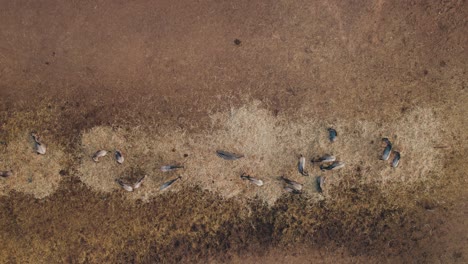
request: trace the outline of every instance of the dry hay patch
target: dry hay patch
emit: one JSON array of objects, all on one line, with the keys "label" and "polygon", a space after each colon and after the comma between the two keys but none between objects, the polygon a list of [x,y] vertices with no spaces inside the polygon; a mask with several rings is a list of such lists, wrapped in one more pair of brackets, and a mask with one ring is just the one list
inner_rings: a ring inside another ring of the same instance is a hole
[{"label": "dry hay patch", "polygon": [[[78,170],[81,180],[96,191],[109,192],[116,190],[124,192],[116,182],[116,179],[120,179],[130,184],[135,182],[142,175],[147,175],[143,187],[127,194],[129,197],[137,199],[146,199],[159,193],[159,187],[166,181],[178,176],[177,172],[172,172],[164,173],[159,170],[162,165],[181,163],[186,150],[182,132],[176,132],[168,134],[168,136],[160,136],[146,133],[138,128],[126,129],[114,129],[110,127],[104,127],[100,126],[83,133],[82,138],[82,155]],[[109,151],[107,156],[100,158],[98,162],[93,162],[92,157],[95,152],[102,149]],[[114,154],[116,149],[122,152],[125,159],[122,165],[116,162]],[[178,190],[178,184],[174,184],[170,190]]]},{"label": "dry hay patch", "polygon": [[[149,175],[143,187],[128,196],[135,198],[147,199],[160,193],[159,188],[164,182],[182,175],[184,180],[173,185],[169,191],[177,191],[181,185],[199,185],[206,189],[219,192],[225,197],[258,197],[272,205],[284,192],[283,185],[277,178],[282,175],[304,184],[304,191],[318,199],[323,199],[323,196],[317,193],[316,176],[325,176],[329,185],[352,179],[353,183],[372,184],[385,188],[386,183],[392,182],[409,184],[423,181],[435,173],[440,173],[438,165],[442,155],[433,147],[440,139],[438,132],[439,124],[429,109],[415,109],[394,122],[389,123],[365,121],[336,120],[332,122],[309,117],[303,112],[301,122],[292,122],[289,117],[280,115],[276,117],[262,107],[260,102],[255,101],[226,113],[215,113],[211,114],[212,130],[197,134],[187,134],[181,130],[161,129],[155,133],[149,133],[138,128],[124,129],[113,129],[109,127],[96,127],[82,135],[83,158],[79,168],[82,180],[94,189],[105,192],[121,189],[114,181],[119,178],[131,181],[136,181],[135,171]],[[402,155],[401,165],[395,169],[387,162],[378,160],[384,148],[380,145],[382,136],[391,138],[395,148],[400,150]],[[340,170],[323,172],[319,170],[318,165],[312,166],[309,161],[311,157],[317,157],[327,153],[333,154],[340,160],[346,162],[346,167]],[[91,156],[99,149],[113,150],[117,148],[123,152],[126,159],[123,165],[116,164],[112,153],[97,163],[92,161]],[[244,158],[232,161],[219,158],[216,154],[218,149],[244,154]],[[298,173],[297,166],[299,153],[307,157],[307,166],[310,176],[306,178]],[[264,186],[260,187],[239,179],[243,171],[264,181]],[[160,171],[160,166],[169,164],[182,164],[186,169],[165,173]],[[335,143],[329,142],[327,128],[335,127],[340,135]]]},{"label": "dry hay patch", "polygon": [[66,162],[66,156],[63,149],[59,145],[55,143],[45,135],[41,138],[47,148],[46,155],[39,155],[34,152],[34,142],[29,133],[23,133],[5,146],[5,153],[0,160],[2,170],[12,170],[15,174],[8,178],[0,178],[0,195],[6,195],[10,189],[32,195],[38,199],[43,198],[53,193],[58,187],[61,177],[59,173],[61,169]]},{"label": "dry hay patch", "polygon": [[[410,183],[424,181],[430,173],[440,172],[440,166],[442,159],[442,152],[434,147],[443,139],[439,132],[440,124],[433,115],[431,109],[416,109],[391,123],[364,121],[359,121],[355,123],[348,123],[342,126],[339,149],[337,151],[356,171],[361,172],[361,180],[368,182],[401,182]],[[389,138],[393,146],[393,150],[401,153],[400,165],[396,169],[390,166],[393,156],[387,161],[380,160],[384,147],[382,140],[383,136]]]},{"label": "dry hay patch", "polygon": [[[327,184],[335,184],[340,181],[346,181],[344,186],[353,187],[357,184],[370,184],[375,185],[385,192],[398,189],[402,191],[424,184],[435,184],[434,180],[441,179],[443,174],[442,165],[444,158],[443,150],[435,148],[444,140],[441,132],[442,122],[436,119],[432,109],[422,108],[417,108],[392,122],[385,123],[381,121],[375,121],[337,122],[338,129],[340,136],[338,140],[333,146],[333,153],[348,164],[344,170],[340,172],[342,177],[335,177],[335,173],[323,173],[328,177]],[[400,165],[396,168],[391,167],[391,162],[394,157],[392,153],[388,161],[379,160],[385,147],[382,143],[382,137],[388,137],[393,144],[393,149],[401,153]],[[316,146],[324,151],[326,143],[320,140]]]},{"label": "dry hay patch", "polygon": [[[199,185],[206,189],[220,192],[225,197],[231,197],[242,194],[249,197],[257,195],[266,200],[274,201],[282,192],[281,187],[278,183],[277,178],[282,172],[295,171],[295,158],[291,159],[292,165],[287,168],[279,164],[285,157],[279,153],[283,150],[276,147],[275,125],[276,121],[265,109],[260,108],[256,105],[235,109],[230,113],[218,113],[213,116],[213,127],[221,125],[223,129],[216,129],[204,134],[187,135],[181,130],[173,130],[161,131],[151,134],[137,128],[127,129],[113,129],[109,127],[96,127],[82,134],[82,160],[78,169],[81,179],[94,190],[106,192],[120,189],[115,180],[119,178],[131,181],[137,179],[130,174],[132,170],[138,169],[148,175],[144,185],[141,189],[127,195],[131,197],[146,199],[161,193],[158,188],[165,182],[182,174],[182,183],[190,185]],[[115,162],[113,155],[104,157],[96,163],[90,158],[99,149],[112,150],[116,148],[123,152],[126,160],[121,166]],[[246,157],[235,161],[227,161],[220,158],[215,154],[218,149],[241,153]],[[241,172],[246,172],[265,181],[266,187],[259,188],[240,179]],[[172,172],[160,172],[160,166],[170,164],[179,164],[184,165],[185,169]],[[181,182],[173,185],[168,191],[177,191]]]},{"label": "dry hay patch", "polygon": [[[352,180],[353,184],[374,184],[385,189],[388,184],[408,185],[419,184],[441,175],[442,152],[434,147],[442,138],[439,132],[441,124],[434,116],[432,109],[417,108],[394,121],[385,123],[380,121],[323,120],[312,118],[306,113],[298,112],[300,122],[292,122],[290,117],[281,115],[275,117],[263,108],[257,100],[238,109],[232,109],[230,113],[217,113],[212,116],[214,127],[222,127],[215,130],[209,135],[201,135],[194,138],[191,144],[198,146],[198,163],[193,166],[200,169],[194,172],[202,186],[211,190],[219,191],[225,196],[230,197],[240,194],[248,196],[258,196],[271,204],[283,194],[282,184],[277,177],[283,175],[304,184],[304,190],[318,200],[324,197],[317,192],[316,176],[325,176],[327,185],[343,181]],[[313,165],[309,162],[312,157],[318,157],[325,154],[334,154],[337,159],[346,163],[345,169],[321,172],[318,165]],[[389,162],[379,160],[383,150],[381,143],[382,137],[389,137],[393,143],[394,149],[400,151],[402,157],[399,168],[392,168]],[[244,154],[245,158],[235,161],[225,161],[218,158],[213,154],[216,149],[223,149]],[[266,184],[260,188],[239,180],[239,175],[244,171],[263,180]],[[299,154],[305,155],[309,177],[301,176],[296,168]],[[338,140],[332,144],[329,140],[327,128],[334,127],[339,132]]]},{"label": "dry hay patch", "polygon": [[[323,123],[311,118],[304,118],[302,123],[293,122],[286,116],[275,116],[264,108],[259,101],[254,101],[237,109],[233,109],[228,113],[215,113],[211,117],[214,129],[210,133],[191,137],[190,145],[197,146],[198,151],[196,164],[192,166],[198,169],[195,173],[197,183],[207,189],[220,192],[225,197],[239,196],[244,197],[253,197],[257,196],[272,205],[284,192],[283,183],[278,179],[281,175],[304,184],[306,192],[318,199],[324,198],[317,194],[317,189],[315,177],[319,175],[318,167],[311,168],[308,161],[309,178],[302,176],[298,171],[297,166],[299,155],[304,155],[308,160],[317,153],[313,143],[320,139],[328,141],[326,134],[323,130]],[[242,159],[231,161],[222,160],[214,154],[217,148],[246,155]],[[264,186],[258,187],[246,181],[241,181],[240,176],[244,172],[264,181]]]}]

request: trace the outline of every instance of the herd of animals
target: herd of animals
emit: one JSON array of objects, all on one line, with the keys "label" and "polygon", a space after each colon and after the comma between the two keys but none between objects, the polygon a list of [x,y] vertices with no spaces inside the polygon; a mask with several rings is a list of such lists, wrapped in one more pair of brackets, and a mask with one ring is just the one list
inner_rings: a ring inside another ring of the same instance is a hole
[{"label": "herd of animals", "polygon": [[[320,163],[320,170],[324,171],[331,170],[337,170],[344,167],[345,163],[341,161],[337,161],[335,156],[328,154],[318,158],[314,158],[309,161],[313,164]],[[393,151],[393,157],[390,165],[395,168],[399,165],[400,157],[400,152],[392,150],[392,144],[388,138],[381,138],[385,146],[380,160],[388,161]],[[284,191],[296,194],[301,194],[304,185],[282,176],[278,179],[284,183]],[[125,182],[121,179],[116,179],[116,183],[124,190],[130,192],[141,187],[144,181],[147,176],[145,175],[133,183]],[[34,151],[39,155],[46,155],[46,145],[41,141],[39,136],[34,132],[30,134],[34,144]],[[217,149],[216,154],[219,158],[232,161],[243,158],[244,155]],[[301,175],[306,176],[310,176],[306,169],[306,158],[300,154],[298,164],[298,170]],[[243,173],[240,177],[242,180],[246,180],[257,186],[263,186],[264,184],[262,180]],[[99,162],[100,158],[105,156],[111,151],[103,150],[97,150],[91,158],[95,162]],[[160,168],[161,171],[166,172],[172,171],[185,168],[181,165],[165,165]],[[119,164],[124,163],[124,157],[121,151],[115,149],[114,153],[115,161]],[[163,183],[160,188],[161,191],[168,188],[182,177],[181,176]],[[317,176],[316,179],[318,192],[322,192],[325,179],[323,176]],[[335,142],[338,136],[337,131],[332,128],[328,128],[330,142]],[[8,178],[14,175],[12,170],[0,171],[0,177],[4,178]]]}]

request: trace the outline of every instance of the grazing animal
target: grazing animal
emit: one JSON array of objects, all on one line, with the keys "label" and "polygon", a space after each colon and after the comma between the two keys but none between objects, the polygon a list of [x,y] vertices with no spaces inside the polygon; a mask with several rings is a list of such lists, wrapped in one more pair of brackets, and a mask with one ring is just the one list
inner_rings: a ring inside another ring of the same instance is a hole
[{"label": "grazing animal", "polygon": [[336,159],[336,157],[332,155],[328,154],[325,154],[325,155],[317,159],[311,159],[312,164],[313,163],[326,162],[334,162]]},{"label": "grazing animal", "polygon": [[241,178],[241,179],[250,181],[252,183],[258,186],[263,186],[263,181],[256,178],[250,176],[244,173],[240,176]]},{"label": "grazing animal", "polygon": [[293,188],[294,187],[289,186],[285,186],[284,189],[285,191],[295,194],[301,194],[301,191]]},{"label": "grazing animal", "polygon": [[323,176],[317,176],[316,179],[317,186],[318,192],[321,192],[319,193],[323,192],[323,190],[325,179]]},{"label": "grazing animal", "polygon": [[301,191],[303,186],[299,183],[295,181],[288,179],[283,176],[281,176],[280,179],[284,181],[287,185],[286,187],[289,187],[297,191]]},{"label": "grazing animal", "polygon": [[334,162],[330,165],[326,167],[324,165],[320,165],[320,169],[323,171],[328,170],[336,170],[344,167],[345,165],[345,163],[344,162],[336,161]]},{"label": "grazing animal", "polygon": [[304,176],[309,176],[308,172],[305,169],[305,157],[301,155],[300,156],[298,163],[298,169],[300,173]]},{"label": "grazing animal", "polygon": [[329,136],[329,137],[330,142],[335,142],[337,138],[338,134],[336,130],[332,128],[328,128]]},{"label": "grazing animal", "polygon": [[394,157],[392,163],[392,167],[395,168],[399,165],[400,157],[400,152],[396,151],[394,151]]},{"label": "grazing animal", "polygon": [[382,138],[382,141],[388,145],[389,144],[391,144],[390,140],[387,138]]},{"label": "grazing animal", "polygon": [[392,145],[390,141],[389,142],[388,138],[383,138],[382,141],[386,143],[386,146],[381,157],[381,160],[385,160],[385,161],[389,159],[392,149]]},{"label": "grazing animal", "polygon": [[39,154],[44,155],[46,152],[46,148],[45,144],[41,143],[40,140],[39,136],[36,133],[32,132],[31,135],[34,141],[34,149],[38,155]]},{"label": "grazing animal", "polygon": [[163,166],[159,169],[161,169],[161,171],[166,172],[174,170],[181,168],[184,168],[184,166],[178,165],[165,165],[167,166]]},{"label": "grazing animal", "polygon": [[115,158],[117,162],[117,163],[122,164],[124,162],[124,158],[122,154],[119,150],[116,150],[115,153]]},{"label": "grazing animal", "polygon": [[98,162],[100,160],[98,159],[107,155],[107,151],[105,150],[98,150],[92,157],[92,158],[94,162]]},{"label": "grazing animal", "polygon": [[181,179],[181,176],[178,177],[174,179],[164,183],[160,188],[161,191],[166,189],[168,188],[175,182],[179,179]]},{"label": "grazing animal", "polygon": [[131,192],[141,187],[146,177],[146,175],[144,175],[144,176],[137,180],[133,186],[129,184],[125,183],[121,180],[119,179],[115,181],[125,190],[129,192]]},{"label": "grazing animal", "polygon": [[0,177],[7,178],[13,175],[13,172],[11,171],[0,171]]},{"label": "grazing animal", "polygon": [[147,175],[144,175],[143,177],[138,180],[136,180],[138,181],[134,184],[133,189],[137,189],[140,188],[145,179]]},{"label": "grazing animal", "polygon": [[221,150],[217,150],[216,152],[218,157],[228,160],[234,160],[239,159],[244,157],[244,155],[240,154],[233,153]]},{"label": "grazing animal", "polygon": [[125,183],[121,180],[117,180],[117,183],[125,190],[129,192],[132,192],[133,191],[133,187],[130,185]]}]

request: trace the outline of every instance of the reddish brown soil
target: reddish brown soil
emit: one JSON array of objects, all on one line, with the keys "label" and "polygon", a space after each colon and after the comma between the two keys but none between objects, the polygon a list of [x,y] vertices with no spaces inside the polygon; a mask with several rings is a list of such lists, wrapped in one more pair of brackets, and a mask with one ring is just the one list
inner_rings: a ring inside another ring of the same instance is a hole
[{"label": "reddish brown soil", "polygon": [[[58,191],[42,200],[12,190],[0,199],[0,262],[7,263],[102,263],[201,262],[206,261],[304,263],[316,258],[318,262],[423,262],[466,263],[468,258],[467,191],[466,170],[468,101],[466,83],[468,28],[468,6],[465,0],[431,1],[200,1],[14,1],[0,0],[0,141],[8,142],[19,137],[18,131],[34,128],[60,143],[69,156]],[[284,196],[271,208],[253,203],[253,215],[243,219],[237,212],[248,209],[234,199],[223,200],[215,194],[191,187],[183,188],[180,194],[169,193],[146,204],[124,199],[120,193],[103,194],[90,191],[75,175],[81,133],[100,124],[128,128],[138,125],[150,131],[167,131],[174,127],[201,135],[210,128],[210,115],[258,100],[274,115],[283,114],[296,123],[306,116],[313,116],[332,123],[339,118],[350,122],[367,121],[386,124],[417,108],[432,109],[435,117],[443,121],[444,151],[444,182],[406,192],[399,204],[409,204],[395,209],[393,200],[381,197],[371,185],[358,190],[344,188],[343,200],[353,204],[357,201],[378,205],[379,210],[343,209],[333,202],[313,209],[312,213],[324,213],[309,222],[299,209],[307,202],[306,198]],[[341,214],[364,224],[363,230],[352,220],[338,218]]]}]

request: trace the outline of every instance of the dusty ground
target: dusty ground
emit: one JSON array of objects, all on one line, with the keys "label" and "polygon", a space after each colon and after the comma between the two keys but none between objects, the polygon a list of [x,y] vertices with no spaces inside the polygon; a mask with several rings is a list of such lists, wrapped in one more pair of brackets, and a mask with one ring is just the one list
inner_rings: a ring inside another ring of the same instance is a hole
[{"label": "dusty ground", "polygon": [[[0,1],[0,170],[13,169],[15,176],[0,180],[0,263],[99,263],[210,262],[257,263],[352,262],[398,262],[463,263],[468,261],[468,218],[466,168],[468,99],[466,87],[468,12],[467,1],[235,1],[130,1]],[[346,162],[346,168],[330,174],[309,166],[311,177],[302,177],[295,171],[298,154],[311,157],[329,152]],[[379,140],[388,136],[403,156],[399,169],[377,160],[382,150]],[[157,168],[170,163],[184,163],[183,179],[166,192],[157,190],[162,183],[177,176],[180,172],[162,173]],[[277,178],[281,173],[305,184],[305,193],[298,196],[285,195]],[[131,181],[145,172],[150,178],[138,192],[124,193],[115,183],[116,177]],[[108,156],[96,164],[89,157],[99,148],[122,150],[127,160],[120,166]],[[47,156],[34,155],[28,133],[37,129],[48,146]],[[222,161],[213,154],[219,148],[243,153],[246,158],[233,162]],[[261,189],[240,180],[238,176],[245,170],[266,182]],[[328,182],[323,194],[318,194],[313,176],[324,175]],[[340,132],[337,143],[327,142],[326,127],[333,126]]]}]

